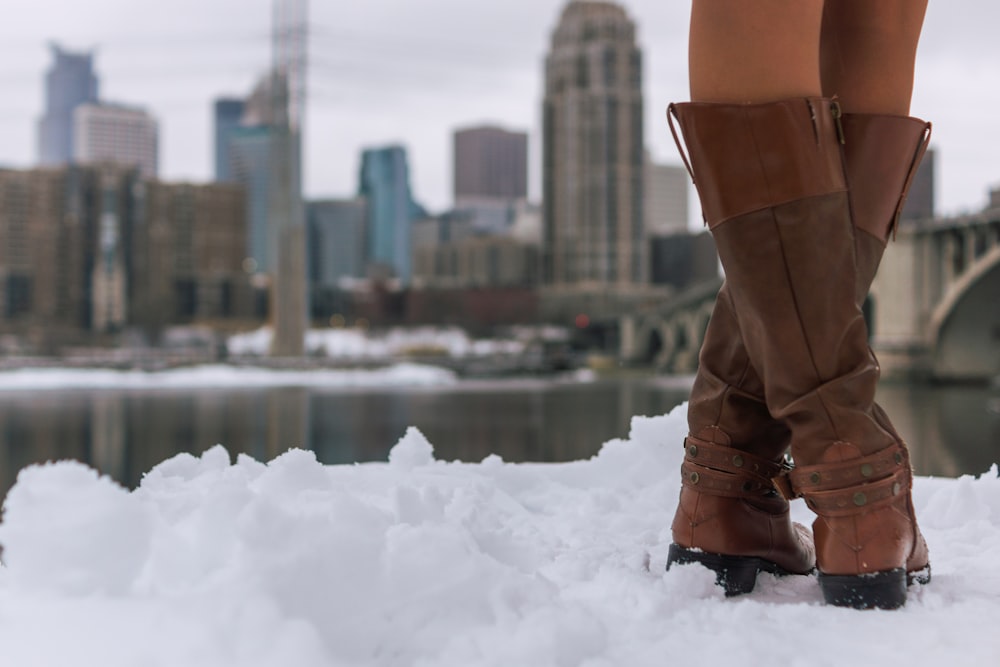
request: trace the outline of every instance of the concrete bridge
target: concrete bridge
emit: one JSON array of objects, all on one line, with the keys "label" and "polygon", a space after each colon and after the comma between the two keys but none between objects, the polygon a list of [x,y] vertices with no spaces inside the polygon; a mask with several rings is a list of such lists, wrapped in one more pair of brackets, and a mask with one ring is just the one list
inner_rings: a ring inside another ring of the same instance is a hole
[{"label": "concrete bridge", "polygon": [[665,373],[684,374],[694,373],[697,369],[699,351],[722,279],[718,278],[698,284],[674,295],[669,299],[621,317],[619,321],[619,355],[624,362],[632,364],[647,364]]},{"label": "concrete bridge", "polygon": [[[889,246],[865,308],[874,350],[880,361],[884,377],[932,379],[942,381],[987,381],[1000,376],[1000,204],[977,214],[948,219],[908,222],[899,228],[896,240]],[[690,373],[696,370],[699,349],[721,279],[701,284],[618,318],[619,357],[626,363],[650,365],[666,373]]]},{"label": "concrete bridge", "polygon": [[1000,205],[995,201],[994,206],[979,213],[953,218],[906,223],[900,227],[896,241],[889,246],[870,295],[872,346],[879,358],[885,376],[929,378],[944,381],[987,381],[1000,375]]}]

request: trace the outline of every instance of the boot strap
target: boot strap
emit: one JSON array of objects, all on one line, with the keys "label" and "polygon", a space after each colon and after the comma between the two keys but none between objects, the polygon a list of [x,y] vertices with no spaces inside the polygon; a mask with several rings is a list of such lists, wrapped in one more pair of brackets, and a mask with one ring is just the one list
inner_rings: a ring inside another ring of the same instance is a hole
[{"label": "boot strap", "polygon": [[797,466],[788,473],[790,486],[795,494],[800,496],[820,492],[862,485],[893,475],[900,470],[909,470],[909,462],[908,453],[903,446],[894,445],[868,456],[835,463],[827,463],[805,466]]},{"label": "boot strap", "polygon": [[761,496],[774,491],[775,487],[771,480],[754,475],[728,473],[685,462],[681,465],[682,485],[708,495],[739,498],[756,495]]},{"label": "boot strap", "polygon": [[887,478],[874,482],[831,491],[811,491],[803,494],[808,507],[819,515],[827,517],[841,517],[855,515],[887,505],[911,490],[912,476],[908,469],[900,469]]},{"label": "boot strap", "polygon": [[719,445],[690,436],[685,441],[685,459],[681,467],[682,485],[702,493],[735,498],[766,494],[775,491],[773,480],[787,470],[784,462],[777,462],[759,457],[729,446]]},{"label": "boot strap", "polygon": [[897,444],[868,456],[842,462],[796,467],[775,484],[786,498],[804,497],[807,505],[818,514],[831,517],[852,515],[888,504],[912,487],[912,478],[907,449]]},{"label": "boot strap", "polygon": [[776,461],[763,458],[733,447],[709,442],[693,436],[688,436],[685,440],[685,461],[696,465],[730,473],[735,475],[759,477],[768,480],[780,474],[787,469],[787,464],[782,460]]}]

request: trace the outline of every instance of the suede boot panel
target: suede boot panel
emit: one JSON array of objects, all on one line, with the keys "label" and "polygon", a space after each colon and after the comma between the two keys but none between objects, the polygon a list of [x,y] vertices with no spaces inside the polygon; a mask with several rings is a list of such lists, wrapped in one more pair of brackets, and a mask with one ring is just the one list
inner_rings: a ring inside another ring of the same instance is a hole
[{"label": "suede boot panel", "polygon": [[894,444],[892,438],[869,416],[879,371],[868,350],[866,327],[855,297],[853,236],[845,224],[848,214],[846,193],[833,193],[750,213],[718,225],[713,231],[729,284],[746,347],[755,368],[761,373],[770,414],[784,421],[791,430],[793,453],[799,463],[817,462],[827,444],[844,440],[858,443],[865,453]]},{"label": "suede boot panel", "polygon": [[746,450],[760,457],[777,460],[783,457],[789,446],[790,434],[782,423],[771,416],[763,399],[764,389],[746,353],[727,287],[725,283],[717,298],[704,338],[699,358],[699,367],[688,403],[688,420],[690,433],[704,439]]}]

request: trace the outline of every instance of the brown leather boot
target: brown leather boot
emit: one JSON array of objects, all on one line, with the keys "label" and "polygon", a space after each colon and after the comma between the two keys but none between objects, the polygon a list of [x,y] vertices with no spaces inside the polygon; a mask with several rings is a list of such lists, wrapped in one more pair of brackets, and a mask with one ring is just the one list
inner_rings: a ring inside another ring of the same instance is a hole
[{"label": "brown leather boot", "polygon": [[[672,106],[692,154],[691,162],[708,224],[714,233],[733,295],[732,299],[753,365],[761,371],[770,412],[790,425],[796,459],[808,467],[791,478],[821,516],[816,523],[821,579],[828,601],[855,606],[897,606],[905,600],[906,566],[927,557],[915,524],[909,496],[910,473],[897,437],[872,400],[879,370],[867,346],[867,334],[855,294],[859,284],[855,239],[840,157],[839,108],[828,100],[813,98],[758,105],[689,104]],[[854,479],[834,463],[853,459],[861,478]],[[799,483],[819,474],[823,482],[808,488]],[[844,550],[865,555],[845,564]],[[846,493],[856,505],[840,508]],[[893,547],[880,537],[891,532]],[[835,479],[827,481],[822,470],[830,470]],[[896,468],[885,468],[885,461],[895,462]]]},{"label": "brown leather boot", "polygon": [[719,293],[701,348],[698,371],[688,404],[689,435],[685,441],[685,460],[682,466],[682,487],[672,526],[672,539],[666,569],[675,564],[698,562],[716,572],[717,583],[731,596],[752,591],[760,571],[781,575],[810,573],[815,568],[815,553],[810,532],[803,526],[791,523],[788,502],[776,489],[771,479],[786,471],[784,460],[791,439],[787,427],[770,416],[763,398],[763,389],[745,351],[727,286]]},{"label": "brown leather boot", "polygon": [[[820,580],[827,601],[840,606],[893,608],[904,604],[906,597],[905,587],[901,591],[898,564],[904,562],[905,584],[930,582],[928,549],[917,525],[911,497],[912,475],[906,446],[879,405],[872,403],[872,417],[894,439],[894,445],[859,460],[839,444],[823,454],[821,465],[801,465],[790,477],[793,487],[819,515],[814,525],[821,566]],[[889,238],[898,221],[910,183],[929,143],[930,123],[911,117],[870,114],[843,114],[844,160],[854,226],[857,271],[856,302],[862,304],[875,276]],[[883,535],[886,525],[907,524],[902,532],[906,537]],[[826,462],[843,458],[847,466],[829,467]],[[870,508],[865,513],[843,508]],[[825,512],[816,509],[822,505],[829,507]]]}]

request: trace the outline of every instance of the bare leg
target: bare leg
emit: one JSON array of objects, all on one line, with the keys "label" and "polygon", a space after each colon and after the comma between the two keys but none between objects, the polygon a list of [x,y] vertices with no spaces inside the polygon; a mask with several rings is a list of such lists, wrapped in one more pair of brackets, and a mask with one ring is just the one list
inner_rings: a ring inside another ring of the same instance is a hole
[{"label": "bare leg", "polygon": [[689,47],[689,75],[692,101],[709,102],[750,103],[767,102],[793,97],[818,96],[822,93],[819,62],[819,45],[824,0],[693,0]]},{"label": "bare leg", "polygon": [[915,54],[928,0],[826,0],[823,12],[820,57],[823,95],[838,96],[845,112],[908,116],[912,92]]}]

